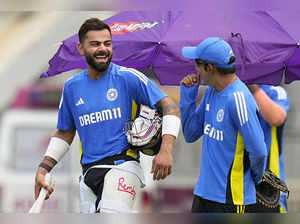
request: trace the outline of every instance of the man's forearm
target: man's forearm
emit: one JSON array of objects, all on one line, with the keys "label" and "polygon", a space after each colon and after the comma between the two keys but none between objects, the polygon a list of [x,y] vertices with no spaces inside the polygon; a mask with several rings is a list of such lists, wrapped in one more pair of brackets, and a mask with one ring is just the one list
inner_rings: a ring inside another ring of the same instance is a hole
[{"label": "man's forearm", "polygon": [[176,140],[175,136],[168,134],[166,134],[162,136],[162,145],[161,149],[163,149],[170,153],[172,153],[174,145]]},{"label": "man's forearm", "polygon": [[255,91],[253,95],[256,101],[264,119],[272,126],[280,126],[285,120],[287,115],[285,110],[271,99],[268,96],[263,90],[259,88],[259,89]]}]

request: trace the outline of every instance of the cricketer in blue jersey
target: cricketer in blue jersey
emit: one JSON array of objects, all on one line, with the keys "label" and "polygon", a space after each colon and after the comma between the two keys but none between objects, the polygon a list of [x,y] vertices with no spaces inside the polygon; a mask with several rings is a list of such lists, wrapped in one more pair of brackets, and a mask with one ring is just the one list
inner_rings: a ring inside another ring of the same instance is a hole
[{"label": "cricketer in blue jersey", "polygon": [[109,67],[99,80],[92,80],[88,75],[88,71],[85,70],[75,76],[71,79],[67,81],[64,87],[62,101],[59,111],[57,129],[62,130],[72,130],[76,129],[80,137],[82,150],[81,163],[85,165],[120,153],[129,148],[128,142],[124,132],[124,124],[131,120],[133,103],[140,104],[149,105],[154,109],[156,103],[167,96],[162,92],[144,75],[136,70],[122,67],[110,62]]},{"label": "cricketer in blue jersey", "polygon": [[58,113],[57,131],[51,139],[44,158],[36,173],[35,197],[37,198],[42,186],[48,190],[47,199],[54,189],[44,182],[44,175],[52,169],[68,150],[77,130],[80,139],[81,163],[83,170],[83,176],[80,182],[80,211],[84,213],[103,212],[131,212],[135,201],[144,183],[144,175],[139,163],[139,151],[130,149],[124,130],[125,126],[137,113],[137,106],[143,104],[155,109],[162,114],[162,141],[160,150],[153,160],[151,172],[154,180],[162,180],[171,173],[173,160],[172,150],[180,128],[179,109],[175,103],[142,73],[134,69],[120,66],[111,62],[113,52],[111,31],[109,26],[96,18],[92,18],[85,21],[80,28],[78,35],[79,39],[78,52],[85,57],[89,68],[79,73],[67,81],[64,86]]},{"label": "cricketer in blue jersey", "polygon": [[[183,54],[186,58],[195,59],[196,65],[197,75],[188,75],[181,81],[180,106],[181,117],[183,133],[184,137],[187,142],[193,142],[203,136],[201,165],[200,170],[200,175],[194,190],[194,199],[192,207],[192,212],[233,212],[238,213],[247,212],[247,206],[256,204],[256,197],[255,184],[260,182],[265,169],[267,152],[263,132],[258,119],[257,105],[252,95],[245,84],[235,75],[234,62],[235,58],[232,49],[228,43],[218,38],[207,38],[196,47],[183,47]],[[209,85],[198,107],[196,105],[196,99],[200,82],[201,78],[203,83]]]},{"label": "cricketer in blue jersey", "polygon": [[[261,118],[260,122],[263,130],[268,151],[267,168],[271,170],[275,174],[282,180],[286,180],[284,161],[284,154],[283,149],[284,143],[283,138],[287,115],[290,107],[289,99],[287,93],[284,88],[280,86],[264,85],[257,85],[253,84],[248,86],[252,93],[258,105],[260,112]],[[283,213],[287,211],[286,193],[282,193],[280,200],[280,208],[275,208],[275,211]],[[274,209],[268,209],[274,211]]]}]

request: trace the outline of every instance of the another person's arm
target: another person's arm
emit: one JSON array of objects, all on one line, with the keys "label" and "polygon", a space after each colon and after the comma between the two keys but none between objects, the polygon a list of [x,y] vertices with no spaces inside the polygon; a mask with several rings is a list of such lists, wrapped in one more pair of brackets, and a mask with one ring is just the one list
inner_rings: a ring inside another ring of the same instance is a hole
[{"label": "another person's arm", "polygon": [[[273,101],[264,91],[264,90],[259,87],[259,85],[253,84],[252,85],[248,85],[248,87],[252,93],[260,110],[263,117],[267,122],[270,126],[278,126],[282,125],[285,121],[287,116],[287,112],[283,106],[278,103],[275,102],[279,101],[278,96],[273,100],[277,100]],[[281,87],[280,87],[285,95],[286,95],[285,90]],[[286,96],[284,100],[287,98]]]}]

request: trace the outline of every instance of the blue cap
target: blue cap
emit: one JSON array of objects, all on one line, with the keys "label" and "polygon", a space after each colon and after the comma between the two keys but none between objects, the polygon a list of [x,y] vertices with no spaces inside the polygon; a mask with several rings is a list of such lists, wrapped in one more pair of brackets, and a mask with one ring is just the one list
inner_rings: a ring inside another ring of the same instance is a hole
[{"label": "blue cap", "polygon": [[219,38],[215,37],[209,37],[200,43],[198,46],[194,47],[183,47],[182,52],[183,56],[190,59],[200,59],[204,61],[212,64],[216,67],[225,68],[229,68],[234,66],[235,64],[234,62],[229,64],[230,58],[235,55],[234,54],[232,49],[230,45],[225,41]]}]

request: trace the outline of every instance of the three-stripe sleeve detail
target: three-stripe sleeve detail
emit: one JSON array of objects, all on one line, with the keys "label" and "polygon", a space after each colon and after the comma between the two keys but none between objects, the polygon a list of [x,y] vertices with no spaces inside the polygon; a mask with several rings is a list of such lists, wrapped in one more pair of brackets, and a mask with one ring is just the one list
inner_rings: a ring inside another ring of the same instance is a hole
[{"label": "three-stripe sleeve detail", "polygon": [[238,116],[240,123],[241,126],[248,122],[248,118],[247,107],[244,94],[243,92],[234,92],[234,95],[236,107]]}]

